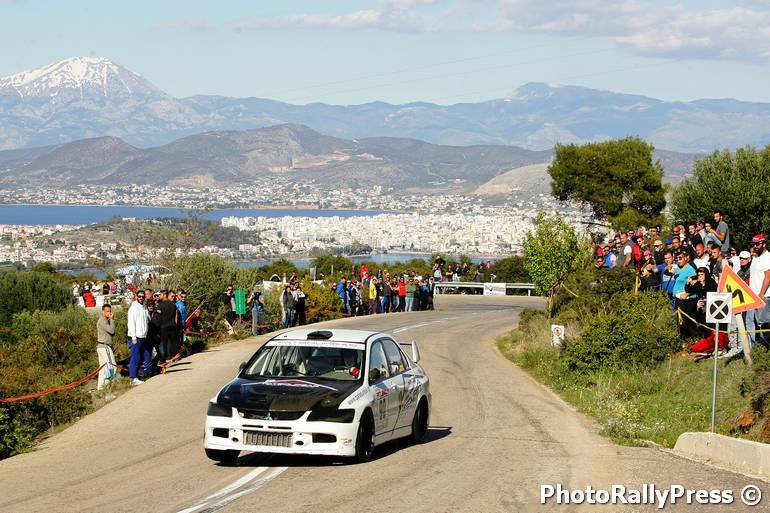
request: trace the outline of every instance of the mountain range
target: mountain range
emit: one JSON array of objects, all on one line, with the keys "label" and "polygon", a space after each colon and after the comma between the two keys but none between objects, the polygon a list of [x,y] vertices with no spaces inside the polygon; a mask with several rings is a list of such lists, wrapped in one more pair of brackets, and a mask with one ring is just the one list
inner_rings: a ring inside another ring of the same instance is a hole
[{"label": "mountain range", "polygon": [[[349,140],[323,135],[303,125],[285,124],[241,131],[216,131],[193,135],[154,148],[138,148],[118,138],[108,136],[43,147],[0,151],[0,186],[49,186],[53,183],[63,187],[85,184],[161,184],[210,186],[220,184],[247,183],[256,179],[280,176],[290,181],[332,189],[343,186],[366,189],[378,185],[399,190],[417,190],[435,193],[477,193],[485,196],[506,194],[518,190],[525,194],[548,193],[550,180],[546,172],[553,150],[534,151],[511,146],[497,145],[445,146],[407,138],[378,137]],[[676,182],[691,168],[694,155],[659,151],[654,155],[665,165],[667,181]]]},{"label": "mountain range", "polygon": [[[421,102],[397,105],[380,102],[346,106],[318,103],[295,105],[267,99],[212,96],[172,97],[139,75],[105,58],[77,57],[0,79],[0,149],[32,148],[107,136],[120,138],[135,149],[161,146],[186,136],[213,131],[248,130],[288,123],[305,125],[327,135],[348,140],[377,137],[406,137],[441,145],[510,145],[537,151],[551,149],[555,143],[578,143],[639,135],[659,148],[681,152],[703,152],[746,145],[764,145],[770,142],[770,104],[723,99],[669,102],[643,96],[616,93],[574,86],[557,86],[540,83],[525,84],[507,97],[483,102],[443,105]],[[116,153],[130,150],[114,141]]]}]

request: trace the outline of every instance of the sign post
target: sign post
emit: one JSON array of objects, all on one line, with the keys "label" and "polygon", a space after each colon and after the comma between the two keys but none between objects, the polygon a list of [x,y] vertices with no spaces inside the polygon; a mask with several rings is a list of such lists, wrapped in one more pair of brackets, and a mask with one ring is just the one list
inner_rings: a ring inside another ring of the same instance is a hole
[{"label": "sign post", "polygon": [[246,314],[246,293],[245,289],[236,289],[234,293],[236,312],[238,316],[236,331],[240,330],[242,320],[242,316]]},{"label": "sign post", "polygon": [[737,314],[750,310],[764,307],[764,300],[755,293],[744,280],[739,277],[729,266],[725,266],[720,277],[718,288],[719,292],[728,293],[732,294],[732,311],[735,315],[738,332],[746,363],[752,366],[751,348],[743,317]]},{"label": "sign post", "polygon": [[715,432],[715,424],[717,384],[717,368],[719,337],[719,324],[729,324],[731,319],[733,306],[731,293],[720,293],[708,292],[706,300],[706,323],[714,323],[713,375],[712,396],[711,433]]},{"label": "sign post", "polygon": [[483,284],[484,288],[483,289],[483,295],[506,295],[506,283],[500,283],[488,282]]},{"label": "sign post", "polygon": [[562,325],[551,324],[552,340],[552,346],[558,347],[562,345],[564,339],[565,333],[565,327]]}]

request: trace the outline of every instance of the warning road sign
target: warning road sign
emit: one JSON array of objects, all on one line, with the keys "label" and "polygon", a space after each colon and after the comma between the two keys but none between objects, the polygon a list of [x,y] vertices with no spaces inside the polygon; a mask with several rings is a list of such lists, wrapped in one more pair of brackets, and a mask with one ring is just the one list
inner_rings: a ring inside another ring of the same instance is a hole
[{"label": "warning road sign", "polygon": [[706,322],[718,324],[719,323],[729,323],[732,315],[732,294],[728,292],[726,293],[720,293],[708,292],[706,300]]},{"label": "warning road sign", "polygon": [[732,310],[734,314],[754,309],[764,307],[764,302],[749,286],[749,285],[736,274],[728,264],[723,268],[718,287],[719,292],[728,292],[732,294],[733,301],[732,304]]},{"label": "warning road sign", "polygon": [[565,327],[562,325],[551,324],[552,338],[552,346],[560,346],[564,340],[565,332]]}]

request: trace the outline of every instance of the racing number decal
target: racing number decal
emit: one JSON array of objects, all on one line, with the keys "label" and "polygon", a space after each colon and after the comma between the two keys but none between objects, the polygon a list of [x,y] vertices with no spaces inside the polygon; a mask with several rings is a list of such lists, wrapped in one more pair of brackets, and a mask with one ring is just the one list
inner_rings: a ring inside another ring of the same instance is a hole
[{"label": "racing number decal", "polygon": [[377,399],[377,404],[376,406],[377,410],[377,414],[378,420],[382,421],[386,420],[387,414],[386,400],[387,396]]},{"label": "racing number decal", "polygon": [[377,413],[377,419],[381,421],[385,421],[387,417],[387,399],[389,392],[386,388],[382,388],[378,385],[376,388],[375,396],[376,406],[375,406]]}]

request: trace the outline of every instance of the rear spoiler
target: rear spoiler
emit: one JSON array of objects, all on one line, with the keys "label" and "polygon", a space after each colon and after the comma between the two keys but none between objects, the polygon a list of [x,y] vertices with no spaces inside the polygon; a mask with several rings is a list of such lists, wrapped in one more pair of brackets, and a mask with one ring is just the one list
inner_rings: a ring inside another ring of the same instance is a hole
[{"label": "rear spoiler", "polygon": [[416,341],[413,340],[409,342],[399,342],[400,345],[403,346],[411,347],[411,358],[414,363],[419,362],[420,358],[420,353],[419,348]]}]

